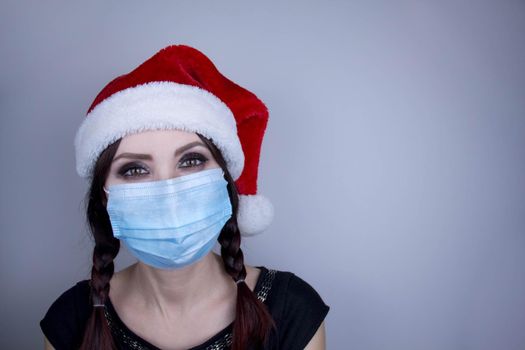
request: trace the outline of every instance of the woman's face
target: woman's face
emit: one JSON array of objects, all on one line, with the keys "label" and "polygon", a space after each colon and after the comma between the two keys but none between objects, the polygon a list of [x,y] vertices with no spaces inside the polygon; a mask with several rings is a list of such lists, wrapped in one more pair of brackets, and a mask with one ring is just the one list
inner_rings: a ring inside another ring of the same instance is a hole
[{"label": "woman's face", "polygon": [[175,130],[153,130],[130,135],[123,137],[113,158],[109,173],[104,185],[107,189],[111,185],[118,184],[162,180],[173,178],[198,172],[202,170],[220,167],[205,144],[201,140],[197,134]]}]

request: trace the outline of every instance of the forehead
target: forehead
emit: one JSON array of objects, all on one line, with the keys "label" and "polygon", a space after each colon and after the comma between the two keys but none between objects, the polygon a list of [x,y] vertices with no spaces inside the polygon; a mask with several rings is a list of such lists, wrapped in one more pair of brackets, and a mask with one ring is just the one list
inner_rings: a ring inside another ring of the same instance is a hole
[{"label": "forehead", "polygon": [[123,137],[120,143],[117,151],[117,155],[123,152],[137,152],[161,150],[172,150],[191,142],[200,141],[199,136],[193,132],[187,132],[179,130],[150,130],[128,135]]}]

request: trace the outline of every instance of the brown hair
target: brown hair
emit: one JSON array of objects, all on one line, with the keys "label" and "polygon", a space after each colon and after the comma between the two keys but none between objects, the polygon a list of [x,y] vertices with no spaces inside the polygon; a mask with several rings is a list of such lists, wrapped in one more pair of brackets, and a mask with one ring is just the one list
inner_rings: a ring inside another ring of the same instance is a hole
[{"label": "brown hair", "polygon": [[[110,286],[109,282],[114,272],[114,260],[119,251],[120,241],[114,238],[108,214],[105,205],[106,197],[102,187],[109,173],[111,162],[118,148],[119,139],[103,151],[96,162],[93,172],[90,189],[86,195],[87,207],[87,221],[95,242],[90,284],[92,304],[104,304],[108,298]],[[245,282],[238,282],[237,287],[236,316],[233,325],[231,350],[243,350],[249,347],[262,348],[268,339],[271,329],[275,328],[275,324],[265,304],[261,302],[249,288]],[[235,183],[228,170],[224,158],[212,141],[198,134],[201,139],[207,146],[217,162],[223,170],[232,206],[232,216],[223,227],[218,238],[221,248],[221,255],[226,272],[231,276],[234,281],[244,280],[246,276],[243,253],[240,247],[241,239],[240,233],[237,223],[237,215],[239,199]],[[109,326],[104,316],[104,307],[94,307],[85,328],[83,339],[80,350],[116,349]]]}]

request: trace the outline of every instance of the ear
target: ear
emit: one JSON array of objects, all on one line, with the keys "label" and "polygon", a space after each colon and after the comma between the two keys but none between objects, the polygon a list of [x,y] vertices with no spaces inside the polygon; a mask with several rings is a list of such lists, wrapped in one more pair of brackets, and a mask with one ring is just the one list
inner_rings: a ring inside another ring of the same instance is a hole
[{"label": "ear", "polygon": [[106,184],[104,183],[102,188],[101,195],[102,203],[105,208],[107,207],[108,197],[107,198],[108,194],[106,192],[105,188]]},{"label": "ear", "polygon": [[102,194],[102,203],[105,208],[107,208],[107,204],[108,198],[107,200],[107,195],[104,191]]}]

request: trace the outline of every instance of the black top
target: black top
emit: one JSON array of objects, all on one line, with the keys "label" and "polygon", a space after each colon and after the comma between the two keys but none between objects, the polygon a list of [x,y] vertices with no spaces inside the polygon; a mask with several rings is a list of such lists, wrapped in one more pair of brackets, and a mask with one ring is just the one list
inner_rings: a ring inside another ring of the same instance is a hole
[{"label": "black top", "polygon": [[[263,266],[257,266],[261,271],[254,290],[257,296],[268,308],[276,324],[276,332],[271,331],[268,345],[264,350],[303,350],[313,336],[330,309],[311,285],[291,272],[268,269]],[[45,316],[40,322],[40,327],[47,338],[56,350],[77,349],[80,345],[85,325],[90,315],[92,308],[89,298],[89,280],[82,280],[66,291],[52,303]],[[114,339],[119,349],[148,350],[161,350],[134,333],[122,322],[108,297],[105,309],[105,314],[112,331]],[[211,350],[230,349],[232,323],[200,345],[193,347],[188,350]]]}]

